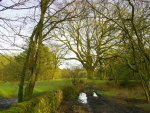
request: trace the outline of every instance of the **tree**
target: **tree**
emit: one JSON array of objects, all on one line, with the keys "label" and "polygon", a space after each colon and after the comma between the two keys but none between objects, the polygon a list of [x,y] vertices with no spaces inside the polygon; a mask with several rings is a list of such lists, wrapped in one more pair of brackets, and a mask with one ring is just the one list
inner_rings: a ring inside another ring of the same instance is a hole
[{"label": "tree", "polygon": [[30,77],[27,85],[25,91],[25,99],[30,99],[32,95],[34,86],[37,78],[38,73],[37,71],[39,67],[40,62],[39,64],[40,59],[39,59],[40,57],[39,56],[41,49],[42,42],[43,38],[43,30],[44,18],[47,8],[48,5],[50,1],[48,0],[42,1],[44,0],[42,0],[40,5],[41,11],[40,19],[37,25],[34,29],[32,34],[30,38],[29,44],[29,48],[27,54],[27,55],[23,69],[22,73],[20,77],[21,77],[19,87],[18,96],[18,100],[19,102],[23,101],[23,88],[26,74],[27,70],[28,66],[29,67],[30,73]]},{"label": "tree", "polygon": [[[149,69],[150,63],[149,61],[150,57],[148,53],[149,43],[150,40],[148,38],[149,35],[147,31],[149,31],[150,29],[149,25],[150,26],[148,14],[149,14],[148,9],[149,6],[148,5],[150,2],[147,1],[147,2],[137,0],[137,1],[130,0],[124,1],[110,1],[112,2],[107,1],[107,5],[105,4],[97,4],[100,5],[106,11],[103,11],[103,12],[96,7],[90,2],[87,0],[87,1],[92,8],[93,9],[100,15],[109,20],[117,25],[117,28],[120,32],[122,42],[125,43],[125,46],[124,46],[127,52],[131,54],[129,56],[125,55],[124,57],[128,65],[133,71],[137,72],[141,80],[142,85],[146,96],[149,103],[150,101],[150,88],[149,84],[150,80],[150,74]],[[131,47],[130,48],[130,49],[127,48]]]},{"label": "tree", "polygon": [[[57,27],[58,24],[66,20],[67,19],[72,18],[72,14],[71,16],[72,11],[65,12],[65,8],[74,2],[75,1],[68,2],[60,7],[56,7],[59,9],[57,10],[53,10],[52,5],[53,3],[57,1],[54,0],[41,0],[40,3],[40,17],[38,22],[33,31],[31,36],[29,40],[28,50],[22,73],[20,77],[20,81],[18,95],[18,100],[19,102],[23,101],[23,96],[25,100],[31,99],[32,95],[36,80],[37,80],[40,66],[41,60],[40,55],[42,51],[42,49],[43,41],[48,39],[51,32],[53,30]],[[28,70],[29,67],[29,81],[28,81],[24,92],[23,88],[26,74]],[[64,10],[64,14],[63,12]]]},{"label": "tree", "polygon": [[39,64],[40,66],[38,74],[40,75],[38,75],[39,77],[37,78],[42,79],[52,79],[57,78],[56,75],[57,77],[58,67],[58,61],[57,61],[58,59],[56,58],[56,54],[51,51],[50,50],[49,48],[43,45],[42,50],[39,56],[41,60],[40,64]]},{"label": "tree", "polygon": [[[31,16],[31,18],[27,18],[31,15],[28,13],[27,13],[30,9],[30,13],[31,12],[37,9],[38,5],[37,6],[36,2],[33,4],[28,1],[30,0],[19,0],[11,1],[13,0],[7,1],[4,0],[0,2],[0,37],[0,42],[1,46],[0,48],[1,54],[7,54],[19,52],[23,50],[24,50],[24,45],[22,45],[22,41],[26,42],[27,37],[29,33],[28,30],[27,32],[24,30],[27,30],[29,29],[28,25],[32,23],[28,21],[31,20],[33,21],[34,16]],[[10,13],[11,11],[11,15]],[[25,44],[24,42],[23,44]],[[27,29],[26,28],[27,26]]]},{"label": "tree", "polygon": [[[99,62],[107,57],[110,57],[111,55],[109,51],[118,43],[116,40],[117,39],[117,35],[113,35],[115,31],[113,28],[114,26],[115,25],[109,22],[111,21],[102,18],[96,14],[96,12],[92,10],[88,10],[88,7],[85,7],[85,10],[80,18],[74,19],[71,21],[63,23],[62,24],[63,27],[59,29],[54,34],[56,35],[54,35],[59,41],[63,43],[64,46],[68,48],[68,50],[75,54],[76,56],[77,57],[65,58],[69,60],[74,59],[80,61],[83,66],[86,69],[88,78],[91,79],[94,77],[94,72]],[[87,5],[85,3],[84,6],[82,4],[82,8],[83,7]],[[84,18],[83,16],[84,14]]]},{"label": "tree", "polygon": [[[23,67],[23,63],[24,64],[27,53],[27,50],[24,51],[17,55],[13,56],[1,56],[0,60],[2,64],[0,68],[1,75],[2,80],[17,81],[19,80],[19,74],[20,74]],[[38,71],[39,77],[37,78],[42,79],[50,79],[57,78],[58,72],[57,74],[58,69],[57,62],[58,62],[55,54],[51,51],[50,50],[49,48],[44,45],[42,47],[42,51],[39,57],[41,57],[41,61],[39,65],[40,65],[39,72]],[[26,76],[25,79],[26,82],[29,78],[29,76]],[[10,59],[10,61],[5,58],[6,57]],[[28,70],[29,72],[29,69]]]}]

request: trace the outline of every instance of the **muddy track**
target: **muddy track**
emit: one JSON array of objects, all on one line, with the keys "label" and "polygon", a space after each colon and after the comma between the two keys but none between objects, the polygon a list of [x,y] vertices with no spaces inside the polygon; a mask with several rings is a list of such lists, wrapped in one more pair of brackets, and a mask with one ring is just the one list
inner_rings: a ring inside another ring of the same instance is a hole
[{"label": "muddy track", "polygon": [[141,100],[133,100],[135,99],[130,100],[126,98],[114,97],[108,97],[96,94],[99,96],[94,98],[93,93],[90,92],[94,90],[92,89],[88,89],[89,92],[86,92],[87,88],[81,92],[82,94],[85,91],[87,95],[87,103],[82,103],[77,99],[68,101],[62,105],[63,110],[61,109],[62,110],[58,113],[150,113],[150,111],[146,111],[141,108],[137,107],[136,104],[137,103],[145,103],[145,101]]},{"label": "muddy track", "polygon": [[99,97],[88,96],[88,103],[90,108],[91,106],[92,112],[93,113],[150,113],[150,112],[146,111],[145,111],[130,104],[121,103],[121,102],[115,99],[111,99],[104,97],[100,95],[97,96]]}]

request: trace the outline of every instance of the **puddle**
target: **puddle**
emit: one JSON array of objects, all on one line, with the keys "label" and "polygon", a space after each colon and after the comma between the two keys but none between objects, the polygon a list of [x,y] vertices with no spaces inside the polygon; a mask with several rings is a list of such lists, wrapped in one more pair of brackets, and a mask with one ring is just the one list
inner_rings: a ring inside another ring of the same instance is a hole
[{"label": "puddle", "polygon": [[80,103],[87,104],[87,98],[86,93],[81,92],[79,95],[78,99]]},{"label": "puddle", "polygon": [[4,104],[9,105],[14,104],[12,103],[17,103],[17,99],[8,99],[10,100],[6,100],[4,103]]},{"label": "puddle", "polygon": [[98,96],[94,91],[93,93],[93,97],[98,97]]},{"label": "puddle", "polygon": [[0,98],[0,111],[7,108],[14,103],[17,103],[17,99],[6,99]]}]

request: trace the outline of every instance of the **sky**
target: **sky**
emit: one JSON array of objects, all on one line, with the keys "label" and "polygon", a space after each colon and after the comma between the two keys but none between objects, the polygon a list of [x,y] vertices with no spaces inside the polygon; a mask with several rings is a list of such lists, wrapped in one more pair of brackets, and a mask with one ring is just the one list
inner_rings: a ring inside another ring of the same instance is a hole
[{"label": "sky", "polygon": [[[18,54],[23,51],[22,47],[26,47],[27,43],[27,37],[31,37],[30,36],[32,33],[34,26],[37,24],[36,21],[32,21],[34,18],[38,20],[39,16],[39,10],[37,9],[30,9],[14,10],[10,9],[4,10],[2,9],[6,9],[3,7],[8,7],[14,4],[14,1],[17,2],[20,0],[3,0],[0,3],[0,54],[5,54],[14,55]],[[66,60],[68,61],[63,61],[60,66],[61,70],[63,68],[75,67],[82,64],[79,62],[75,60]],[[20,7],[19,8],[23,8],[27,6],[28,7],[37,5],[35,1],[37,0],[28,0],[30,1],[26,4],[23,4],[23,6],[18,6]],[[75,55],[74,54],[70,54],[65,57],[75,57]],[[23,19],[23,17],[28,17],[25,19]],[[2,18],[4,18],[8,20],[3,20]],[[18,34],[21,35],[23,35],[22,36],[18,36]],[[27,18],[29,17],[34,17],[32,18]],[[16,20],[17,18],[17,21],[12,21],[15,20]],[[23,38],[21,37],[24,36],[26,36]],[[35,12],[35,16],[33,15]],[[9,20],[10,18],[11,20],[10,22]],[[14,7],[17,8],[18,8],[18,7]],[[24,0],[21,0],[22,1]],[[11,50],[8,50],[9,49]]]},{"label": "sky", "polygon": [[[12,0],[2,0],[0,3],[0,49],[0,53],[7,53],[5,54],[17,53],[21,51],[23,51],[20,47],[24,46],[26,41],[26,37],[25,39],[17,35],[20,35],[18,34],[24,35],[29,37],[31,35],[33,27],[31,26],[35,26],[33,22],[29,21],[29,19],[26,19],[26,21],[24,21],[23,17],[30,16],[33,11],[31,10],[14,10],[10,9],[4,10],[6,6],[7,7],[11,6],[15,3],[12,2]],[[17,49],[15,50],[8,51],[1,50],[2,49]],[[19,7],[13,7],[16,8],[22,8],[25,6],[21,6]],[[27,5],[32,6],[32,3],[28,3]],[[7,20],[1,19],[1,18],[5,18]],[[19,0],[13,0],[16,2]],[[14,20],[16,21],[13,21]]]}]

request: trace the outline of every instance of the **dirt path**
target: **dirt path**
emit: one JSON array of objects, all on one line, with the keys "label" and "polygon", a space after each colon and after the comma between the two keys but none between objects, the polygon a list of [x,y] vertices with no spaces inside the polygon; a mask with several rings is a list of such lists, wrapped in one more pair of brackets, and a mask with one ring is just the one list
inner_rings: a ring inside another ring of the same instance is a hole
[{"label": "dirt path", "polygon": [[[87,94],[87,103],[85,104],[79,102],[78,99],[70,101],[68,101],[64,103],[63,104],[62,109],[58,112],[61,113],[150,113],[150,111],[145,111],[141,108],[135,106],[134,103],[135,101],[137,104],[138,100],[134,101],[136,100],[128,101],[128,99],[119,98],[111,97],[105,97],[101,95],[98,95],[98,97],[94,97],[93,95],[89,94]],[[139,100],[140,102],[142,101],[140,100]]]},{"label": "dirt path", "polygon": [[150,112],[146,111],[143,110],[137,107],[136,107],[131,103],[126,102],[122,100],[114,98],[107,98],[100,95],[97,96],[99,97],[88,96],[88,102],[89,106],[92,110],[92,113],[150,113]]}]

